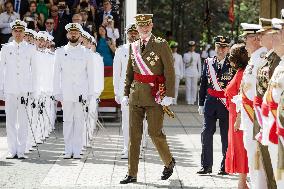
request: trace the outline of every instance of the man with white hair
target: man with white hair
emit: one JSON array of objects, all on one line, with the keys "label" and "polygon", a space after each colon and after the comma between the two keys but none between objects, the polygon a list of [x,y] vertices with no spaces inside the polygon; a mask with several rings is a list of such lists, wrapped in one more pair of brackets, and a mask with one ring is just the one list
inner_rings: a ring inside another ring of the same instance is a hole
[{"label": "man with white hair", "polygon": [[266,48],[261,46],[260,42],[259,33],[256,32],[262,28],[260,25],[253,24],[243,23],[241,25],[244,31],[243,36],[245,40],[246,46],[250,59],[249,63],[244,72],[244,73],[240,89],[241,104],[240,108],[241,112],[241,119],[240,130],[243,130],[243,134],[244,146],[247,151],[248,160],[249,172],[251,183],[251,188],[266,188],[267,183],[265,178],[265,174],[263,166],[258,166],[256,170],[255,165],[256,162],[260,162],[256,157],[256,153],[259,154],[257,146],[257,142],[254,138],[253,127],[254,120],[253,101],[256,95],[256,84],[257,70],[264,65],[264,58],[267,52]]},{"label": "man with white hair", "polygon": [[86,115],[86,104],[93,99],[95,94],[94,73],[94,64],[92,52],[81,45],[81,34],[82,28],[80,24],[76,23],[70,23],[65,26],[67,32],[68,44],[60,48],[55,51],[54,92],[56,101],[61,101],[63,105],[63,132],[65,147],[65,153],[64,158],[69,159],[73,156],[74,159],[81,159],[81,153],[83,141],[83,128]]},{"label": "man with white hair", "polygon": [[33,92],[32,83],[32,67],[31,63],[35,52],[35,48],[24,41],[24,37],[25,33],[26,23],[20,20],[14,20],[10,25],[14,39],[12,42],[3,45],[1,54],[0,69],[0,98],[6,102],[5,106],[6,118],[6,125],[8,148],[8,155],[5,157],[9,159],[17,157],[20,159],[25,159],[26,157],[24,154],[26,146],[27,138],[28,126],[29,128],[27,107],[28,101],[28,95]]},{"label": "man with white hair", "polygon": [[[135,41],[139,38],[139,34],[136,28],[135,24],[129,24],[125,29],[127,36],[128,43],[125,44],[120,47],[116,50],[114,58],[113,71],[113,83],[114,87],[115,99],[118,104],[121,104],[122,118],[122,128],[124,145],[121,158],[124,159],[128,159],[128,155],[129,135],[129,106],[121,103],[124,91],[126,74],[127,65],[129,57],[129,51],[130,45],[129,43],[133,43]],[[143,123],[144,127],[143,126],[142,146],[146,146],[147,127],[147,123],[145,119],[144,119]],[[142,157],[140,152],[140,158]]]}]

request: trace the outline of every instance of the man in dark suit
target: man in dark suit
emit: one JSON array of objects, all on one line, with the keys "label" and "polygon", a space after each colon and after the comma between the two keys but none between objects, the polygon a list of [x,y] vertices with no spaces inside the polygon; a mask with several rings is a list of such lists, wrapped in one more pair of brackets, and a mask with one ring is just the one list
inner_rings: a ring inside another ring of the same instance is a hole
[{"label": "man in dark suit", "polygon": [[82,18],[81,24],[83,29],[89,33],[93,36],[93,34],[96,30],[95,26],[93,22],[88,21],[88,13],[85,9],[81,9],[80,12],[80,14]]},{"label": "man in dark suit", "polygon": [[205,66],[201,78],[201,83],[199,93],[199,108],[198,110],[200,115],[204,115],[204,123],[201,135],[202,144],[201,165],[202,166],[201,170],[196,173],[199,174],[205,174],[212,173],[213,159],[213,136],[216,130],[216,126],[217,118],[219,121],[220,133],[221,137],[222,147],[222,153],[223,157],[218,175],[222,175],[226,174],[225,169],[225,161],[228,142],[229,114],[229,113],[226,107],[226,101],[224,93],[224,90],[230,81],[233,77],[235,73],[232,68],[226,56],[229,51],[229,39],[222,36],[217,36],[215,39],[215,47],[217,54],[217,56],[205,60]]},{"label": "man in dark suit", "polygon": [[53,19],[54,23],[52,35],[54,38],[55,46],[57,47],[62,46],[67,44],[67,40],[65,26],[70,22],[69,17],[69,16],[65,14],[67,13],[63,13],[60,18],[59,12],[59,8],[55,5],[54,4],[51,8],[50,13],[51,11],[51,18]]},{"label": "man in dark suit", "polygon": [[19,13],[20,14],[20,18],[23,19],[23,17],[29,9],[29,1],[27,0],[12,0],[11,2],[13,3],[15,12]]},{"label": "man in dark suit", "polygon": [[96,17],[96,22],[97,30],[98,28],[103,22],[106,17],[110,15],[113,16],[114,24],[115,28],[120,28],[120,26],[119,17],[117,13],[112,11],[112,5],[110,0],[103,0],[103,11],[100,12]]}]

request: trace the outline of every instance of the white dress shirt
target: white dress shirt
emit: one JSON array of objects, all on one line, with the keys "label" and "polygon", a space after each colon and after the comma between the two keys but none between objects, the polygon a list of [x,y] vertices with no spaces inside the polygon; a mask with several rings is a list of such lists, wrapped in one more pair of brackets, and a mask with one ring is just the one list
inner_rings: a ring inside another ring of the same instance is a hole
[{"label": "white dress shirt", "polygon": [[12,30],[10,26],[10,23],[17,19],[20,19],[20,15],[18,13],[14,12],[10,15],[6,13],[8,12],[4,12],[0,14],[0,25],[1,33],[4,34],[11,34]]}]

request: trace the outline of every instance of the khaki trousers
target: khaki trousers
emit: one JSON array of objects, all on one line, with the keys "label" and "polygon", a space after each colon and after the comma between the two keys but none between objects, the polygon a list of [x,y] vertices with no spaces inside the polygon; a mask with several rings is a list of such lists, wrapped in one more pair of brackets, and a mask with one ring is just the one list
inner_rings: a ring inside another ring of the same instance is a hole
[{"label": "khaki trousers", "polygon": [[168,166],[172,160],[172,156],[169,149],[166,139],[166,137],[162,130],[163,124],[164,113],[161,106],[139,106],[129,104],[129,125],[130,123],[129,134],[130,138],[129,143],[128,171],[128,175],[136,177],[137,176],[139,160],[140,146],[141,141],[143,132],[143,121],[146,112],[148,124],[148,133],[160,156],[165,166]]}]

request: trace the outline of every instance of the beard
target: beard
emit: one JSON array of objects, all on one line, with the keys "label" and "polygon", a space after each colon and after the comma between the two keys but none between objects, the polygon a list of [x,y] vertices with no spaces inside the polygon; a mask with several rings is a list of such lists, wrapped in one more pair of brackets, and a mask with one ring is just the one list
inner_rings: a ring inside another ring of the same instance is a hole
[{"label": "beard", "polygon": [[70,37],[69,41],[72,43],[77,43],[79,40],[79,36],[78,38],[72,37]]},{"label": "beard", "polygon": [[131,41],[131,43],[139,39],[138,38],[137,36],[130,36],[128,39],[130,43]]}]

